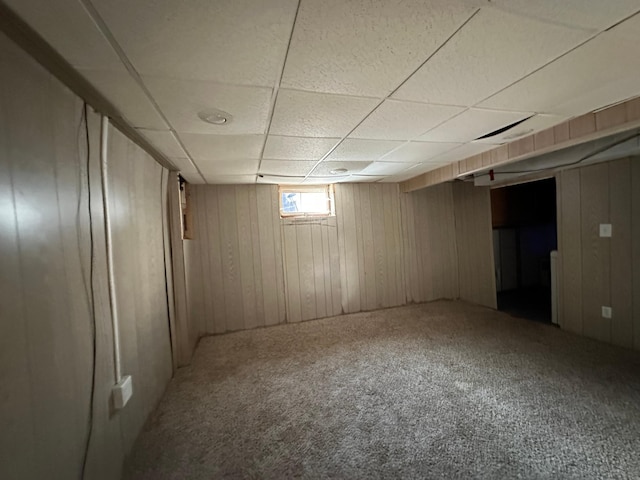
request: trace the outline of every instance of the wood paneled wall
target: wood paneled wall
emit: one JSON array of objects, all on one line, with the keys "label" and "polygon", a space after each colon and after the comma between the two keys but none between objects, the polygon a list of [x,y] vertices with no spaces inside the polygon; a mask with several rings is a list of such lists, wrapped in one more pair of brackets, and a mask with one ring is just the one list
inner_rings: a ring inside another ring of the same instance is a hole
[{"label": "wood paneled wall", "polygon": [[453,299],[459,297],[458,273],[458,262],[453,195],[453,184],[447,183],[405,194],[401,194],[404,249],[406,278],[406,294],[408,302],[421,302],[444,298]]},{"label": "wood paneled wall", "polygon": [[336,213],[338,226],[342,295],[342,309],[346,313],[377,309],[404,304],[406,302],[399,191],[397,184],[340,184],[336,185]]},{"label": "wood paneled wall", "polygon": [[285,322],[284,278],[277,187],[265,185],[209,186],[191,186],[191,207],[193,211],[193,240],[184,240],[190,322],[198,335],[248,329]]},{"label": "wood paneled wall", "polygon": [[489,188],[475,187],[472,183],[456,182],[452,184],[453,191],[455,224],[458,262],[459,296],[464,300],[497,309],[496,300],[496,290],[494,268],[490,193]]},{"label": "wood paneled wall", "polygon": [[293,322],[326,317],[340,314],[342,309],[341,304],[340,266],[336,217],[320,219],[301,220],[281,219],[284,254],[284,263],[287,306],[287,322]]},{"label": "wood paneled wall", "polygon": [[[593,338],[623,346],[640,349],[640,158],[629,158],[565,171],[557,175],[559,265],[559,321],[562,328]],[[599,225],[603,223],[612,223],[613,234],[611,238],[600,238]],[[610,320],[601,317],[601,306],[612,306],[614,317]]]},{"label": "wood paneled wall", "polygon": [[[0,381],[3,387],[0,397],[0,478],[80,478],[88,429],[92,376],[92,297],[95,301],[96,367],[93,429],[85,478],[120,478],[121,465],[149,412],[155,407],[171,375],[172,370],[162,234],[162,199],[164,194],[162,170],[153,160],[112,129],[110,147],[112,206],[114,210],[115,269],[121,324],[123,373],[133,375],[134,395],[123,411],[113,412],[110,399],[114,377],[112,333],[109,311],[99,165],[99,118],[89,110],[90,159],[88,163],[82,116],[82,102],[7,39],[0,34],[0,69],[3,87],[0,93],[0,279]],[[93,224],[93,254],[89,224]],[[87,186],[89,171],[91,188],[90,199]],[[95,265],[92,283],[90,265]]]}]

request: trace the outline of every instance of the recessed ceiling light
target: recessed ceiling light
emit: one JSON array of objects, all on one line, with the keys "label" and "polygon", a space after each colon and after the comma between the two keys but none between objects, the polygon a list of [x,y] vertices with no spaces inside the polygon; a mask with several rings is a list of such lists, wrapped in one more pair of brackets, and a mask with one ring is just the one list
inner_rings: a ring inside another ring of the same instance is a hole
[{"label": "recessed ceiling light", "polygon": [[225,125],[231,122],[234,117],[230,114],[221,110],[213,108],[214,109],[210,109],[204,110],[198,113],[198,117],[202,120],[208,123],[215,125]]},{"label": "recessed ceiling light", "polygon": [[333,175],[337,175],[346,174],[348,171],[348,169],[344,168],[338,168],[336,169],[330,170],[330,173]]}]

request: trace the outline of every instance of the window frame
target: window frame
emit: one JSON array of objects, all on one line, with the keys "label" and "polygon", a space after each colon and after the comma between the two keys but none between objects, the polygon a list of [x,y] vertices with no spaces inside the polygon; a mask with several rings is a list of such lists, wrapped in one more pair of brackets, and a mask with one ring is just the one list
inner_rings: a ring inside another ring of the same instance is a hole
[{"label": "window frame", "polygon": [[[319,185],[278,185],[278,198],[280,218],[283,219],[325,218],[335,216],[335,207],[334,184],[321,184]],[[285,193],[325,193],[327,196],[327,212],[283,212],[282,195]]]}]

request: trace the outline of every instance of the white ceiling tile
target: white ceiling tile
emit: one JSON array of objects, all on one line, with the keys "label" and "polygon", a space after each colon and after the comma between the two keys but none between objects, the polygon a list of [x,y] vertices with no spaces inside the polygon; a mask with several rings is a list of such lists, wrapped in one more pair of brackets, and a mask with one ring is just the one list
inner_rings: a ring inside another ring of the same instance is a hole
[{"label": "white ceiling tile", "polygon": [[386,178],[385,176],[363,175],[353,175],[349,177],[349,182],[352,183],[369,183],[381,181],[385,179]]},{"label": "white ceiling tile", "polygon": [[306,178],[301,184],[319,185],[326,184],[345,183],[350,181],[352,175],[346,174],[348,175],[323,176],[311,176]]},{"label": "white ceiling tile", "polygon": [[412,139],[464,110],[462,107],[435,105],[431,105],[393,100],[386,100],[357,127],[350,137],[354,138],[369,139],[406,140]]},{"label": "white ceiling tile", "polygon": [[297,0],[192,0],[185,2],[146,0],[127,1],[123,0],[101,0],[94,3],[109,28],[137,70],[142,74],[187,79],[195,79],[246,85],[273,86],[282,66],[297,6]]},{"label": "white ceiling tile", "polygon": [[416,164],[415,168],[411,168],[399,174],[387,177],[384,181],[387,182],[401,182],[405,181],[432,170],[434,170],[443,166],[449,164],[449,162],[444,162],[442,163]]},{"label": "white ceiling tile", "polygon": [[264,159],[303,160],[319,160],[335,145],[339,142],[340,138],[322,138],[300,137],[290,137],[273,135],[269,135],[266,144],[263,156]]},{"label": "white ceiling tile", "polygon": [[101,93],[117,108],[130,125],[139,128],[162,129],[169,129],[167,125],[143,90],[129,74],[126,70],[115,70],[111,71],[101,70],[79,69],[80,73]]},{"label": "white ceiling tile", "polygon": [[323,92],[384,97],[394,89],[440,46],[475,10],[471,6],[447,0],[408,0],[401,2],[390,2],[363,0],[325,0],[321,1],[302,1],[282,81],[284,87]]},{"label": "white ceiling tile", "polygon": [[195,172],[181,172],[181,174],[187,181],[188,182],[192,184],[206,184],[205,180],[201,177],[199,173]]},{"label": "white ceiling tile", "polygon": [[257,175],[227,175],[211,174],[203,173],[208,184],[256,184]]},{"label": "white ceiling tile", "polygon": [[184,133],[178,133],[188,151],[193,159],[197,161],[204,160],[234,160],[238,159],[242,160],[247,159],[259,160],[264,139],[264,135],[215,135]]},{"label": "white ceiling tile", "polygon": [[[152,77],[144,77],[143,80],[163,112],[175,130],[180,132],[199,133],[213,133],[223,135],[248,134],[262,134],[266,131],[272,92],[271,88],[224,85],[209,82],[189,81]],[[233,116],[231,121],[223,125],[214,125],[205,122],[198,117],[199,111],[214,108],[227,112]]]},{"label": "white ceiling tile", "polygon": [[263,174],[283,176],[285,177],[290,176],[304,176],[310,173],[317,162],[313,161],[267,160],[263,160],[260,166],[259,173]]},{"label": "white ceiling tile", "polygon": [[518,121],[531,116],[531,113],[475,109],[468,110],[421,136],[420,140],[436,142],[466,142],[474,140],[479,137]]},{"label": "white ceiling tile", "polygon": [[[640,39],[640,14],[639,14],[632,17],[617,25],[609,31],[609,34],[619,36],[633,40],[639,43]],[[636,1],[637,8],[640,8],[640,4]]]},{"label": "white ceiling tile", "polygon": [[640,5],[637,0],[617,0],[604,2],[600,0],[538,0],[534,1],[528,0],[492,0],[492,4],[510,11],[536,18],[552,23],[568,25],[583,28],[601,30],[607,28],[640,9]]},{"label": "white ceiling tile", "polygon": [[304,176],[296,177],[286,177],[270,175],[265,175],[262,177],[258,176],[257,183],[262,184],[271,184],[294,185],[298,185],[302,184],[304,180]]},{"label": "white ceiling tile", "polygon": [[247,175],[251,174],[255,175],[257,173],[259,162],[258,160],[227,160],[217,161],[197,160],[196,162],[200,170],[207,179],[212,175]]},{"label": "white ceiling tile", "polygon": [[500,134],[485,139],[477,140],[477,143],[486,143],[494,145],[498,144],[507,143],[523,137],[557,125],[571,118],[568,116],[541,114],[537,114],[518,125]]},{"label": "white ceiling tile", "polygon": [[348,175],[360,172],[366,168],[370,163],[360,161],[356,162],[330,161],[323,161],[313,170],[312,175],[315,176],[325,176],[332,175],[331,172],[333,170],[343,168],[347,169],[346,175]]},{"label": "white ceiling tile", "polygon": [[441,165],[448,164],[494,149],[496,146],[491,144],[473,142],[464,144],[450,151],[444,153],[433,158],[432,162],[429,163]]},{"label": "white ceiling tile", "polygon": [[376,99],[313,93],[288,90],[280,90],[278,96],[270,130],[270,134],[315,137],[344,137],[379,103]]},{"label": "white ceiling tile", "polygon": [[180,172],[189,172],[197,174],[197,170],[191,160],[187,158],[179,157],[169,157],[169,159],[176,167]]},{"label": "white ceiling tile", "polygon": [[377,140],[369,140],[346,138],[327,158],[327,160],[356,161],[372,161],[377,159],[403,144],[405,142],[399,141]]},{"label": "white ceiling tile", "polygon": [[[495,9],[488,8],[482,10],[395,93],[392,97],[431,103],[472,106],[553,60],[588,38],[588,32],[568,28],[518,16]],[[531,40],[535,38],[535,48]]]},{"label": "white ceiling tile", "polygon": [[491,108],[539,112],[573,116],[582,114],[593,110],[640,94],[640,64],[637,60],[638,52],[638,42],[610,31],[602,34],[566,55],[483,102],[481,106]]},{"label": "white ceiling tile", "polygon": [[409,169],[415,165],[406,163],[392,162],[384,162],[378,161],[370,164],[364,169],[359,172],[362,175],[372,175],[385,176],[398,174]]},{"label": "white ceiling tile", "polygon": [[136,130],[145,137],[151,144],[157,148],[168,157],[173,157],[184,158],[188,156],[182,147],[170,131],[160,131],[141,129]]},{"label": "white ceiling tile", "polygon": [[459,146],[461,143],[448,143],[426,142],[409,142],[400,148],[381,158],[382,161],[389,162],[404,162],[411,163],[426,162],[434,157]]},{"label": "white ceiling tile", "polygon": [[19,16],[35,30],[60,54],[73,66],[78,67],[108,70],[124,70],[124,66],[111,46],[95,25],[80,2],[76,1],[53,0],[45,1],[7,0],[4,2]]}]

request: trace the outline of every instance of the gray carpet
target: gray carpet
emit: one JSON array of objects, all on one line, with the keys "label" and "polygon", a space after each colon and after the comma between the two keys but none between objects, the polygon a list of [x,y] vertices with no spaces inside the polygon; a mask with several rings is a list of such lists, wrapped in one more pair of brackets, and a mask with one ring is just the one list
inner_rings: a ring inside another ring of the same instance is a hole
[{"label": "gray carpet", "polygon": [[547,325],[514,318],[498,312],[461,303],[443,301],[205,338],[200,342],[191,367],[179,370],[125,465],[125,479],[289,478],[640,478],[640,354],[576,336]]}]

